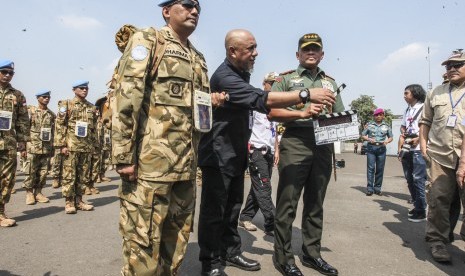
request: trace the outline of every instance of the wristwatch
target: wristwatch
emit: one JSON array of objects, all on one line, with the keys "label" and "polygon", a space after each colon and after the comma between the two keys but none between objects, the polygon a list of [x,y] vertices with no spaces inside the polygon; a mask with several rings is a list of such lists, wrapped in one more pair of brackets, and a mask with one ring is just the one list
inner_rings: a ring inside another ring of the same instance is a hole
[{"label": "wristwatch", "polygon": [[306,88],[301,90],[300,89],[299,96],[300,98],[302,103],[304,104],[308,102],[310,99],[310,93],[308,89]]}]

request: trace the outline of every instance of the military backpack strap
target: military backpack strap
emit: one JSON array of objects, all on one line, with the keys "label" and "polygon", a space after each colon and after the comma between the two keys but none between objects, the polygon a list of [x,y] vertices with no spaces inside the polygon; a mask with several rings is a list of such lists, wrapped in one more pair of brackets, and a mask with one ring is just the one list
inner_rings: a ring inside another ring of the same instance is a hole
[{"label": "military backpack strap", "polygon": [[160,63],[166,50],[167,46],[166,40],[164,38],[157,30],[155,30],[156,44],[155,54],[153,60],[153,65],[151,75],[153,77],[155,77],[157,71]]}]

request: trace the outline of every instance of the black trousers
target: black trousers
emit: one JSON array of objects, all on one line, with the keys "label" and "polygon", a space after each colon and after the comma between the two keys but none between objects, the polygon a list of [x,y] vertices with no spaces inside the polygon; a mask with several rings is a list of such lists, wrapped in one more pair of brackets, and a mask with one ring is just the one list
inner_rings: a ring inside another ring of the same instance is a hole
[{"label": "black trousers", "polygon": [[265,231],[274,231],[274,221],[275,207],[271,199],[272,189],[271,182],[272,170],[274,162],[274,156],[269,149],[264,155],[261,150],[253,150],[253,152],[249,154],[249,168],[251,180],[251,187],[246,200],[245,206],[241,213],[240,218],[241,221],[251,221],[260,209],[265,219],[265,226],[264,224]]},{"label": "black trousers", "polygon": [[241,254],[241,239],[237,229],[240,210],[243,202],[244,190],[244,174],[233,177],[222,174],[219,169],[208,167],[202,167],[202,187],[198,231],[198,239],[200,250],[199,259],[202,263],[202,270],[205,271],[221,267],[221,258],[229,257],[233,257]]},{"label": "black trousers", "polygon": [[287,128],[280,142],[279,181],[277,191],[275,226],[275,238],[274,253],[277,262],[282,265],[295,263],[291,244],[293,223],[296,216],[298,202],[303,189],[303,208],[301,229],[302,233],[302,250],[304,254],[316,258],[320,257],[321,241],[323,226],[323,204],[332,170],[332,145],[326,145],[316,146],[314,138],[313,128]]}]

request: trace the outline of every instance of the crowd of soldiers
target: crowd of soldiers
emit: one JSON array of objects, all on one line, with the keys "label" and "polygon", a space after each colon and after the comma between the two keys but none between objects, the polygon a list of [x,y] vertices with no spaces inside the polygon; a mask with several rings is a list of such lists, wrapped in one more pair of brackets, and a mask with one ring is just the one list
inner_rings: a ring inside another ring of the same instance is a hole
[{"label": "crowd of soldiers", "polygon": [[86,100],[89,89],[87,81],[77,81],[72,86],[75,97],[71,99],[58,101],[58,115],[48,108],[52,92],[47,89],[39,90],[35,95],[37,99],[37,105],[27,105],[24,94],[11,86],[10,82],[14,75],[15,64],[10,60],[0,60],[0,131],[0,151],[4,152],[0,158],[0,169],[2,173],[2,178],[0,188],[0,226],[7,227],[15,225],[15,220],[5,215],[5,204],[9,201],[11,193],[15,193],[16,167],[17,160],[16,151],[20,156],[20,170],[26,175],[22,186],[26,191],[26,205],[32,205],[39,203],[49,203],[49,198],[42,193],[48,175],[52,177],[52,188],[62,187],[62,193],[65,200],[65,213],[74,214],[78,210],[88,211],[93,210],[93,206],[83,201],[82,195],[98,194],[99,190],[95,187],[95,183],[112,181],[104,175],[110,164],[111,138],[111,122],[109,114],[109,98],[111,93],[97,101],[95,106]]}]

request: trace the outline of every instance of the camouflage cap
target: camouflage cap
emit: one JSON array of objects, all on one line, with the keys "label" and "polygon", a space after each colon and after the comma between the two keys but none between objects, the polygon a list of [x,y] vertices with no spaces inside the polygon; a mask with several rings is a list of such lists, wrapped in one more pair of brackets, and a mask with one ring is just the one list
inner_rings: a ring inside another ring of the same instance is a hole
[{"label": "camouflage cap", "polygon": [[267,74],[266,74],[263,81],[266,82],[274,82],[279,75],[277,72],[271,72]]},{"label": "camouflage cap", "polygon": [[449,63],[458,61],[459,62],[465,61],[465,54],[463,51],[463,49],[456,49],[458,50],[454,50],[449,58],[443,62],[442,63],[441,65],[445,65]]},{"label": "camouflage cap", "polygon": [[301,49],[311,44],[313,44],[317,45],[322,48],[323,48],[323,45],[321,37],[318,34],[314,33],[310,33],[302,36],[299,40],[298,45],[298,49]]}]

